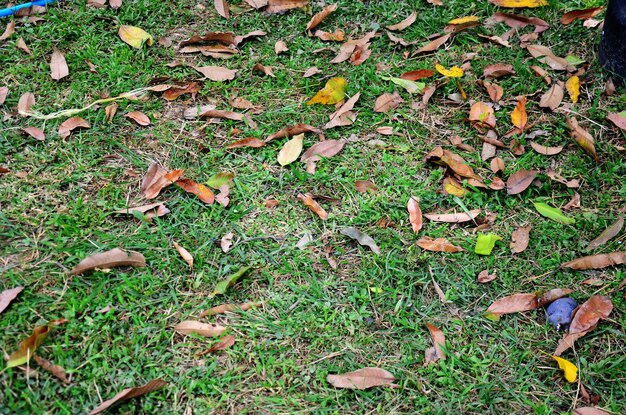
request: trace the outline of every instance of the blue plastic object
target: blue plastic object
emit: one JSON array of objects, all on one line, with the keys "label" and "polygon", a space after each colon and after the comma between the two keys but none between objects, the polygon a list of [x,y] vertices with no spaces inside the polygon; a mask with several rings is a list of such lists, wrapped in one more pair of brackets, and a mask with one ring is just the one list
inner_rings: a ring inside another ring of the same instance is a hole
[{"label": "blue plastic object", "polygon": [[571,315],[578,305],[574,299],[567,297],[555,300],[547,307],[548,321],[555,327],[557,331],[568,327],[572,319]]},{"label": "blue plastic object", "polygon": [[14,14],[18,11],[22,9],[29,8],[33,6],[40,6],[45,7],[49,4],[53,3],[57,0],[34,0],[34,1],[10,7],[4,9],[0,9],[0,18],[10,16]]}]

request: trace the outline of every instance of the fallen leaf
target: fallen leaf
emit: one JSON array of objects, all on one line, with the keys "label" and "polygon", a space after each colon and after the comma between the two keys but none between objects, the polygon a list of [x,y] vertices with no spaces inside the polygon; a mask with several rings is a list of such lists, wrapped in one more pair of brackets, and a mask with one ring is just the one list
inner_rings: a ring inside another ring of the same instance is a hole
[{"label": "fallen leaf", "polygon": [[64,383],[69,384],[70,382],[67,376],[65,369],[61,366],[55,365],[51,362],[36,355],[32,357],[37,363],[40,366],[45,370],[47,370]]},{"label": "fallen leaf", "polygon": [[[178,179],[174,181],[176,185],[181,188],[188,193],[194,194],[203,202],[207,204],[213,204],[215,200],[215,196],[209,187],[202,184],[196,182],[190,179]],[[172,183],[170,180],[167,185]]]},{"label": "fallen leaf", "polygon": [[194,66],[190,66],[195,70],[203,75],[207,79],[218,82],[221,82],[231,80],[235,78],[237,71],[229,69],[225,67],[217,66],[204,66],[200,67]]},{"label": "fallen leaf", "polygon": [[594,138],[585,130],[579,126],[577,120],[573,117],[568,117],[566,120],[567,124],[570,129],[570,135],[577,143],[581,147],[586,151],[593,157],[596,162],[599,162],[599,158],[596,152],[595,146],[594,142],[595,142]]},{"label": "fallen leaf", "polygon": [[219,188],[220,192],[216,195],[215,196],[215,200],[224,207],[228,206],[230,200],[228,196],[229,196],[230,188],[227,184],[223,185]]},{"label": "fallen leaf", "polygon": [[483,255],[490,255],[492,251],[495,246],[496,242],[502,239],[500,236],[490,233],[488,234],[480,234],[478,235],[474,251],[476,254]]},{"label": "fallen leaf", "polygon": [[210,308],[210,309],[203,312],[199,315],[200,318],[230,312],[242,311],[246,311],[252,308],[260,306],[263,303],[259,302],[247,302],[249,303],[237,304],[224,304]]},{"label": "fallen leaf", "polygon": [[143,113],[139,111],[132,111],[124,115],[126,117],[131,119],[141,126],[147,126],[151,125],[151,121],[149,117]]},{"label": "fallen leaf", "polygon": [[175,182],[181,177],[184,172],[183,170],[173,170],[169,172],[161,167],[155,162],[152,162],[142,180],[140,190],[147,199],[152,199],[158,196],[161,190]]},{"label": "fallen leaf", "polygon": [[353,227],[345,227],[347,228],[342,228],[340,232],[344,235],[349,237],[357,241],[360,245],[369,247],[375,254],[380,254],[380,249],[373,239],[368,235]]},{"label": "fallen leaf", "polygon": [[489,105],[485,103],[481,102],[477,102],[471,106],[469,116],[469,120],[474,122],[478,124],[483,124],[492,128],[495,128],[496,124],[496,120],[493,108]]},{"label": "fallen leaf", "polygon": [[267,143],[274,140],[278,138],[289,137],[303,133],[310,132],[317,133],[315,134],[320,134],[321,132],[320,130],[310,125],[306,124],[297,124],[292,126],[285,128],[267,137],[264,141]]},{"label": "fallen leaf", "polygon": [[303,148],[303,143],[304,135],[303,133],[293,137],[291,140],[287,141],[279,152],[277,158],[278,161],[281,166],[287,165],[298,159]]},{"label": "fallen leaf", "polygon": [[275,52],[277,55],[282,53],[288,51],[288,49],[287,44],[282,40],[280,40],[276,42],[274,48]]},{"label": "fallen leaf", "polygon": [[112,9],[119,9],[122,5],[122,0],[109,0],[109,4]]},{"label": "fallen leaf", "polygon": [[443,182],[443,186],[446,193],[454,196],[463,197],[470,192],[462,186],[457,180],[451,177],[446,177]]},{"label": "fallen leaf", "polygon": [[596,7],[580,10],[574,10],[566,13],[562,16],[560,20],[563,25],[568,25],[574,21],[578,19],[589,19],[595,16],[601,12],[605,7]]},{"label": "fallen leaf", "polygon": [[509,195],[513,195],[518,194],[522,192],[527,189],[534,180],[539,171],[535,170],[525,170],[523,169],[516,172],[510,176],[507,180],[506,188]]},{"label": "fallen leaf", "polygon": [[575,220],[564,215],[560,209],[552,207],[544,203],[540,202],[534,202],[534,206],[541,215],[560,223],[567,225],[575,223]]},{"label": "fallen leaf", "polygon": [[374,106],[374,111],[377,112],[384,113],[388,112],[393,109],[397,108],[400,104],[404,102],[404,101],[400,96],[397,91],[392,94],[388,93],[384,93],[376,99]]},{"label": "fallen leaf", "polygon": [[312,146],[303,153],[300,160],[304,162],[311,160],[316,161],[320,160],[322,157],[326,158],[331,157],[339,153],[343,148],[345,144],[345,140],[325,140],[317,143]]},{"label": "fallen leaf", "polygon": [[20,343],[17,350],[10,355],[7,361],[7,368],[19,366],[28,362],[33,356],[36,350],[43,342],[49,333],[51,324],[47,324],[47,325],[36,327],[31,335]]},{"label": "fallen leaf", "polygon": [[560,298],[567,296],[573,292],[573,289],[561,288],[555,288],[544,292],[539,292],[535,293],[537,296],[538,303],[538,307],[543,307],[551,303]]},{"label": "fallen leaf", "polygon": [[550,108],[553,112],[561,104],[564,94],[562,86],[556,83],[551,86],[551,88],[545,93],[544,93],[540,99],[539,106],[545,108]]},{"label": "fallen leaf", "polygon": [[484,86],[487,91],[492,102],[497,103],[502,99],[504,92],[503,88],[500,85],[496,84],[485,81],[481,84]]},{"label": "fallen leaf", "polygon": [[464,213],[438,214],[432,213],[423,215],[430,220],[435,222],[454,223],[461,223],[471,221],[475,219],[481,212],[481,209],[476,209],[468,212],[471,214]]},{"label": "fallen leaf", "polygon": [[577,380],[577,376],[578,368],[572,363],[567,360],[554,355],[549,355],[556,360],[560,368],[563,370],[565,379],[569,382],[572,383]]},{"label": "fallen leaf", "polygon": [[355,371],[337,375],[327,375],[327,381],[336,388],[347,389],[356,389],[363,390],[378,386],[384,386],[397,387],[394,383],[395,377],[389,372],[383,369],[371,367],[367,367]]},{"label": "fallen leaf", "polygon": [[96,408],[91,411],[88,415],[95,415],[100,413],[117,403],[141,396],[150,392],[161,388],[167,385],[167,382],[160,379],[155,379],[140,387],[130,388],[125,389],[117,394],[112,398],[102,403]]},{"label": "fallen leaf", "polygon": [[529,45],[526,48],[533,57],[537,58],[538,61],[543,63],[547,65],[554,70],[566,70],[569,65],[567,61],[563,58],[554,55],[550,48],[542,45],[535,44]]},{"label": "fallen leaf", "polygon": [[23,116],[31,116],[30,112],[31,108],[35,103],[35,97],[32,93],[28,92],[21,95],[17,105],[18,113]]},{"label": "fallen leaf", "polygon": [[445,346],[445,337],[443,333],[440,329],[429,323],[425,323],[430,333],[433,343],[433,347],[426,350],[425,356],[425,360],[424,364],[427,365],[434,363],[438,360],[445,360],[446,358],[445,353],[443,349]]},{"label": "fallen leaf", "polygon": [[444,238],[439,238],[433,239],[429,237],[425,236],[417,241],[417,245],[424,249],[429,251],[440,252],[446,252],[453,253],[458,252],[462,252],[465,250],[463,248],[454,245]]},{"label": "fallen leaf", "polygon": [[107,123],[111,123],[116,113],[118,108],[118,104],[114,102],[106,107],[105,108],[105,118]]},{"label": "fallen leaf", "polygon": [[532,8],[544,6],[547,6],[548,4],[547,0],[489,0],[489,2],[496,5],[501,7],[516,8]]},{"label": "fallen leaf", "polygon": [[[573,334],[587,332],[595,327],[601,319],[607,319],[613,309],[613,305],[611,299],[606,296],[594,295],[579,307],[574,315],[570,324],[568,332]],[[626,252],[623,252],[624,256],[626,257]]]},{"label": "fallen leaf", "polygon": [[208,179],[206,181],[206,185],[214,189],[220,189],[224,185],[232,185],[234,177],[234,174],[231,172],[220,172],[213,175]]},{"label": "fallen leaf", "polygon": [[53,51],[50,63],[51,72],[51,76],[53,80],[59,80],[69,75],[69,69],[67,63],[63,54],[55,47]]},{"label": "fallen leaf", "polygon": [[175,331],[181,334],[186,335],[196,334],[201,336],[208,337],[216,337],[221,335],[227,328],[218,324],[214,324],[204,323],[197,321],[190,320],[186,320],[179,323],[174,327]]},{"label": "fallen leaf", "polygon": [[255,9],[259,9],[264,7],[268,5],[268,0],[245,0],[246,3]]},{"label": "fallen leaf", "polygon": [[458,78],[463,76],[464,75],[464,71],[460,68],[456,66],[451,67],[450,69],[446,69],[443,65],[437,64],[436,64],[435,68],[439,73],[446,77]]},{"label": "fallen leaf", "polygon": [[499,299],[492,303],[486,311],[486,317],[494,319],[498,321],[501,315],[532,310],[538,308],[538,301],[536,293],[524,293],[522,294],[516,294]]},{"label": "fallen leaf", "polygon": [[5,101],[9,91],[8,87],[3,87],[0,87],[0,105],[4,104]]},{"label": "fallen leaf", "polygon": [[23,287],[16,287],[14,288],[5,290],[0,293],[0,315],[4,311],[17,296],[23,289]]},{"label": "fallen leaf", "polygon": [[160,217],[170,212],[170,210],[165,206],[163,202],[157,202],[159,203],[150,204],[134,207],[130,207],[122,209],[117,210],[113,213],[120,214],[127,214],[131,215],[140,214],[145,214],[146,220],[150,221],[154,217]]},{"label": "fallen leaf", "polygon": [[97,269],[107,269],[115,267],[127,266],[140,267],[146,267],[146,262],[144,257],[141,253],[134,251],[125,251],[119,248],[115,248],[105,252],[90,255],[78,263],[70,272],[71,275],[77,275]]},{"label": "fallen leaf", "polygon": [[308,4],[308,0],[267,0],[268,7],[265,9],[265,13],[272,14],[283,13],[292,9],[297,8],[305,8]]},{"label": "fallen leaf", "polygon": [[219,15],[227,19],[229,19],[230,15],[229,14],[229,8],[228,4],[226,0],[214,0],[214,6]]},{"label": "fallen leaf", "polygon": [[574,75],[568,79],[565,85],[569,95],[571,99],[574,104],[578,102],[578,100],[580,92],[580,80],[578,76]]},{"label": "fallen leaf", "polygon": [[419,70],[404,72],[399,78],[411,81],[415,81],[431,77],[434,75],[434,71],[429,69],[419,69]]},{"label": "fallen leaf", "polygon": [[423,224],[422,213],[419,204],[418,200],[410,196],[410,198],[407,205],[407,209],[409,213],[409,220],[411,224],[413,231],[417,234],[421,229]]},{"label": "fallen leaf", "polygon": [[217,118],[228,119],[238,121],[245,121],[250,128],[254,129],[258,128],[256,124],[248,114],[245,114],[229,111],[210,109],[205,111],[200,114],[200,117],[207,118]]},{"label": "fallen leaf", "polygon": [[118,35],[124,42],[137,49],[140,49],[145,42],[150,47],[154,41],[152,36],[139,27],[132,26],[122,25],[119,30]]},{"label": "fallen leaf", "polygon": [[601,254],[582,257],[563,264],[560,266],[563,268],[569,268],[577,270],[600,269],[612,266],[620,265],[626,263],[626,251],[618,251],[605,254]]},{"label": "fallen leaf", "polygon": [[331,78],[321,90],[317,92],[315,96],[305,103],[308,105],[316,104],[317,103],[325,105],[333,105],[343,100],[345,96],[345,92],[347,84],[346,79],[339,77]]},{"label": "fallen leaf", "polygon": [[504,64],[498,63],[500,64],[492,64],[485,67],[482,75],[486,78],[491,78],[493,79],[505,76],[512,75],[516,73],[513,68],[512,64]]},{"label": "fallen leaf", "polygon": [[443,45],[450,39],[451,35],[451,34],[448,33],[435,39],[421,47],[416,51],[413,53],[418,54],[428,52],[432,52],[438,49]]},{"label": "fallen leaf", "polygon": [[605,244],[610,240],[619,234],[622,229],[624,225],[624,216],[620,215],[616,221],[606,229],[596,238],[590,242],[586,249],[587,250],[593,250]]},{"label": "fallen leaf", "polygon": [[317,30],[314,34],[314,36],[319,38],[320,40],[325,41],[334,41],[341,42],[345,40],[345,34],[342,30],[338,29],[336,29],[333,33],[327,32],[321,30]]},{"label": "fallen leaf", "polygon": [[356,180],[355,183],[355,191],[362,193],[364,193],[368,191],[377,192],[378,188],[374,183],[369,180]]},{"label": "fallen leaf", "polygon": [[222,237],[220,241],[220,246],[223,252],[226,253],[231,249],[233,241],[234,236],[234,232],[229,232]]},{"label": "fallen leaf", "polygon": [[332,4],[325,7],[319,12],[314,15],[307,24],[306,29],[305,29],[308,33],[310,37],[312,32],[309,32],[320,24],[331,14],[337,10],[338,4]]},{"label": "fallen leaf", "polygon": [[58,131],[58,135],[62,138],[67,138],[75,128],[90,128],[90,124],[87,121],[80,117],[72,117],[63,122],[59,127]]},{"label": "fallen leaf", "polygon": [[298,194],[297,196],[309,209],[320,217],[320,219],[325,220],[328,218],[328,214],[314,199],[310,192],[303,194]]},{"label": "fallen leaf", "polygon": [[44,141],[45,139],[45,135],[43,131],[38,128],[34,127],[26,127],[21,129],[23,131],[32,137],[39,141]]},{"label": "fallen leaf", "polygon": [[349,116],[354,106],[360,97],[360,93],[357,93],[347,101],[336,111],[330,115],[330,120],[324,127],[324,129],[329,129],[338,126],[343,126],[350,125],[354,122]]},{"label": "fallen leaf", "polygon": [[600,409],[596,407],[581,407],[574,409],[574,410],[572,415],[612,415],[608,412]]},{"label": "fallen leaf", "polygon": [[320,70],[316,67],[310,67],[304,72],[303,77],[306,78],[313,76],[322,72],[321,70]]},{"label": "fallen leaf", "polygon": [[235,336],[233,335],[230,335],[226,336],[216,343],[212,345],[209,349],[204,352],[199,355],[202,355],[209,354],[224,350],[233,346],[235,342]]},{"label": "fallen leaf", "polygon": [[618,127],[623,130],[626,131],[626,111],[624,111],[620,113],[615,113],[609,112],[607,116],[608,121],[609,120]]},{"label": "fallen leaf", "polygon": [[510,247],[513,253],[520,253],[527,249],[529,242],[529,235],[532,225],[528,225],[517,229],[512,233],[512,242],[510,243]]},{"label": "fallen leaf", "polygon": [[192,270],[194,261],[193,256],[184,247],[180,246],[177,242],[173,242],[173,244],[176,249],[180,255],[184,260],[190,267]]},{"label": "fallen leaf", "polygon": [[389,26],[385,27],[389,30],[394,31],[400,31],[408,27],[416,21],[417,17],[417,12],[413,11],[409,16],[400,22],[396,24]]},{"label": "fallen leaf", "polygon": [[262,65],[263,64],[257,63],[256,63],[252,69],[253,71],[257,71],[271,77],[275,77],[275,76],[271,67]]},{"label": "fallen leaf", "polygon": [[545,155],[556,155],[563,151],[564,146],[551,147],[547,147],[539,144],[531,140],[530,145],[537,153]]},{"label": "fallen leaf", "polygon": [[[490,167],[491,171],[495,174],[499,172],[503,172],[505,167],[504,162],[501,158],[497,157],[494,157],[490,162]],[[510,181],[515,174],[509,178]]]},{"label": "fallen leaf", "polygon": [[526,107],[527,98],[523,97],[518,100],[516,107],[511,115],[512,124],[523,132],[525,129],[528,120],[527,116]]},{"label": "fallen leaf", "polygon": [[10,20],[12,21],[9,21],[4,31],[0,37],[0,41],[2,41],[8,38],[13,34],[15,33],[15,20]]},{"label": "fallen leaf", "polygon": [[496,279],[497,277],[495,273],[491,274],[490,275],[488,270],[484,270],[479,273],[477,280],[480,283],[487,283],[492,281]]},{"label": "fallen leaf", "polygon": [[217,295],[222,295],[232,286],[248,273],[253,268],[250,266],[246,266],[241,268],[236,272],[228,276],[223,280],[217,283],[213,291],[208,297],[211,298]]}]

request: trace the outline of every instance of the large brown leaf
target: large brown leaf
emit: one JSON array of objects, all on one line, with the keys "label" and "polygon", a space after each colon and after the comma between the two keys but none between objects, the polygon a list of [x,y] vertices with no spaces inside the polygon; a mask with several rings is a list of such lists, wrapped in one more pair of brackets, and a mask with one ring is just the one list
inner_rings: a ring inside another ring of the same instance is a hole
[{"label": "large brown leaf", "polygon": [[519,194],[528,188],[535,178],[539,172],[536,170],[519,170],[510,176],[507,181],[506,185],[507,193],[511,195]]},{"label": "large brown leaf", "polygon": [[454,245],[444,238],[439,238],[433,239],[427,236],[423,236],[420,240],[417,241],[417,245],[426,250],[436,252],[447,252],[451,253],[460,252],[464,251],[464,249],[458,246]]},{"label": "large brown leaf", "polygon": [[352,125],[357,116],[351,116],[353,107],[360,97],[360,93],[357,93],[347,101],[336,111],[330,115],[330,120],[324,127],[324,129],[329,129],[338,126],[343,126]]},{"label": "large brown leaf", "polygon": [[448,41],[452,35],[449,33],[435,39],[421,47],[414,53],[417,54],[428,52],[432,52],[438,49]]},{"label": "large brown leaf", "polygon": [[162,388],[168,383],[160,379],[155,379],[142,386],[125,389],[117,394],[112,398],[103,402],[96,408],[91,411],[88,415],[95,415],[100,413],[117,403],[141,396],[150,392]]},{"label": "large brown leaf", "polygon": [[486,310],[487,314],[491,314],[497,318],[502,315],[507,314],[532,310],[538,308],[538,301],[536,293],[521,293],[507,296],[497,300]]},{"label": "large brown leaf", "polygon": [[114,267],[126,266],[141,267],[145,267],[146,265],[145,257],[141,253],[134,251],[128,251],[128,252],[118,248],[113,249],[105,252],[90,255],[81,261],[70,272],[73,276],[97,269],[106,269]]},{"label": "large brown leaf", "polygon": [[150,119],[147,115],[140,111],[132,111],[124,115],[126,117],[131,119],[137,123],[139,125],[144,126],[148,126],[152,123]]},{"label": "large brown leaf", "polygon": [[481,209],[475,209],[470,211],[469,210],[469,215],[463,212],[459,213],[440,214],[434,213],[424,214],[425,217],[430,220],[435,222],[456,223],[461,223],[471,221],[477,217],[481,213]]},{"label": "large brown leaf", "polygon": [[421,230],[423,223],[422,212],[420,208],[418,200],[410,196],[410,198],[407,205],[407,209],[409,213],[409,219],[413,230],[416,234]]},{"label": "large brown leaf", "polygon": [[619,234],[623,227],[624,223],[624,216],[620,215],[616,221],[606,229],[596,238],[590,242],[586,249],[587,250],[593,250],[603,245],[613,238]]},{"label": "large brown leaf", "polygon": [[395,377],[389,372],[383,369],[371,367],[367,367],[355,371],[337,375],[328,375],[327,380],[333,387],[348,389],[358,389],[363,390],[378,386],[386,386],[397,387],[394,383]]},{"label": "large brown leaf", "polygon": [[612,266],[619,265],[626,263],[626,251],[617,251],[612,253],[587,256],[575,259],[560,266],[563,268],[570,268],[576,270],[601,269]]},{"label": "large brown leaf", "polygon": [[512,253],[520,253],[527,249],[529,242],[529,236],[532,225],[528,225],[517,229],[512,233],[512,240],[510,246]]},{"label": "large brown leaf", "polygon": [[184,172],[184,170],[173,170],[169,172],[161,167],[154,161],[149,167],[142,181],[140,190],[147,199],[152,199],[158,196],[162,189],[170,185],[178,180]]},{"label": "large brown leaf", "polygon": [[216,337],[221,335],[227,328],[223,326],[216,324],[203,323],[201,322],[190,320],[179,322],[174,328],[177,332],[184,335],[197,334],[206,337]]},{"label": "large brown leaf", "polygon": [[253,129],[257,128],[256,124],[248,114],[244,114],[230,111],[218,110],[208,110],[200,114],[200,117],[209,118],[213,118],[228,119],[237,121],[241,121],[245,120],[249,127]]},{"label": "large brown leaf", "polygon": [[384,113],[388,112],[393,109],[397,108],[400,104],[404,102],[404,101],[400,96],[397,91],[392,94],[388,93],[384,93],[376,99],[374,106],[374,111]]},{"label": "large brown leaf", "polygon": [[564,94],[563,88],[560,84],[556,83],[551,86],[551,88],[545,93],[544,93],[540,99],[539,106],[545,108],[550,108],[553,112],[558,108],[562,101]]},{"label": "large brown leaf", "polygon": [[607,319],[613,309],[613,305],[611,299],[606,296],[595,295],[582,304],[573,317],[569,329],[569,333],[575,334],[576,333],[586,332],[596,326],[600,319]]},{"label": "large brown leaf", "polygon": [[417,12],[413,11],[409,16],[400,22],[396,24],[389,26],[385,27],[389,30],[394,31],[400,31],[408,27],[414,23],[416,21],[417,17]]},{"label": "large brown leaf", "polygon": [[469,116],[469,120],[477,124],[481,125],[481,124],[495,129],[496,123],[496,118],[494,112],[493,107],[483,102],[477,102],[471,106]]},{"label": "large brown leaf", "polygon": [[214,0],[214,6],[219,15],[227,19],[229,19],[230,15],[229,14],[229,8],[228,4],[226,0]]},{"label": "large brown leaf", "polygon": [[52,79],[57,80],[57,81],[69,75],[69,69],[66,62],[64,55],[55,47],[52,54],[50,65],[51,71],[51,75]]},{"label": "large brown leaf", "polygon": [[353,227],[342,228],[340,232],[344,235],[349,237],[357,241],[360,245],[369,247],[375,254],[380,254],[380,249],[373,239],[368,235],[362,232],[358,229]]},{"label": "large brown leaf", "polygon": [[609,120],[618,127],[623,130],[626,131],[626,112],[619,113],[615,113],[609,112],[607,116],[608,121]]},{"label": "large brown leaf", "polygon": [[305,8],[308,4],[308,0],[268,0],[268,5],[264,12],[270,14],[283,13],[292,9],[297,8]]},{"label": "large brown leaf", "polygon": [[427,349],[425,353],[425,365],[428,365],[434,363],[438,360],[445,360],[446,358],[445,353],[443,349],[445,346],[445,337],[442,331],[438,328],[430,323],[426,323],[428,329],[431,335],[433,343],[433,347]]},{"label": "large brown leaf", "polygon": [[528,45],[527,49],[532,56],[536,58],[541,62],[546,64],[554,70],[566,70],[569,65],[567,61],[563,58],[556,56],[551,50],[551,49],[542,45],[535,44],[533,45]]},{"label": "large brown leaf", "polygon": [[329,15],[337,10],[337,3],[326,6],[321,11],[314,15],[311,19],[307,24],[306,29],[310,37],[312,35],[310,31],[316,27],[324,21]]},{"label": "large brown leaf", "polygon": [[217,66],[201,66],[203,67],[192,66],[192,68],[200,73],[207,79],[218,82],[226,81],[234,79],[236,75],[237,71],[229,69],[225,67]]},{"label": "large brown leaf", "polygon": [[58,132],[59,136],[63,138],[67,138],[75,128],[90,128],[90,123],[80,117],[76,116],[77,117],[72,117],[63,122],[59,127]]},{"label": "large brown leaf", "polygon": [[0,293],[0,315],[4,311],[17,296],[23,289],[23,287],[16,287],[11,289],[7,289]]},{"label": "large brown leaf", "polygon": [[596,7],[580,10],[574,10],[566,13],[562,16],[560,20],[563,25],[568,25],[574,21],[578,19],[588,19],[594,17],[604,9],[604,7]]},{"label": "large brown leaf", "polygon": [[319,161],[322,157],[326,158],[331,157],[339,153],[343,148],[345,144],[345,140],[325,140],[317,143],[312,146],[303,153],[300,160],[304,162],[311,161]]},{"label": "large brown leaf", "polygon": [[177,186],[178,186],[187,192],[195,195],[203,202],[207,204],[213,204],[215,199],[214,193],[207,186],[198,183],[190,179],[180,179],[175,182]]}]

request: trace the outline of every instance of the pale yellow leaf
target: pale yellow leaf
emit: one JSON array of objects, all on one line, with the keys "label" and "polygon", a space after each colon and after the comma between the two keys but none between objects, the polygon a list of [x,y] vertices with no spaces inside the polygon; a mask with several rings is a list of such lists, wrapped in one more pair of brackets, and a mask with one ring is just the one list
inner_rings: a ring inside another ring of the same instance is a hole
[{"label": "pale yellow leaf", "polygon": [[120,28],[118,33],[121,39],[126,43],[135,48],[140,49],[145,42],[150,47],[154,41],[152,36],[148,33],[142,29],[134,26],[122,25]]},{"label": "pale yellow leaf", "polygon": [[287,141],[279,153],[277,159],[280,165],[283,166],[287,165],[298,159],[299,156],[303,148],[303,142],[304,134],[302,133],[294,136],[291,140]]}]

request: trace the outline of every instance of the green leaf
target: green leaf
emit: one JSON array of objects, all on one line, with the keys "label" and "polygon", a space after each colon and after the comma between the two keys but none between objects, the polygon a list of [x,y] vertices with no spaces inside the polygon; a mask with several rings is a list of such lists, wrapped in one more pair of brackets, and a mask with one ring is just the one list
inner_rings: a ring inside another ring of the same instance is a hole
[{"label": "green leaf", "polygon": [[235,273],[230,275],[216,285],[213,292],[209,295],[210,299],[216,295],[220,295],[225,293],[227,289],[233,285],[247,273],[247,272],[253,268],[250,266],[245,266]]},{"label": "green leaf", "polygon": [[491,233],[486,235],[484,234],[479,234],[477,240],[475,248],[475,253],[482,255],[490,255],[497,241],[503,239],[499,236]]},{"label": "green leaf", "polygon": [[585,62],[585,60],[573,55],[569,55],[565,57],[565,60],[571,65],[576,66],[581,64]]},{"label": "green leaf", "polygon": [[230,185],[234,177],[233,173],[229,172],[221,172],[212,176],[207,180],[206,185],[212,188],[217,189],[226,184]]},{"label": "green leaf", "polygon": [[564,215],[560,209],[552,207],[544,203],[540,202],[533,202],[536,209],[541,215],[560,223],[568,225],[575,223],[575,220]]},{"label": "green leaf", "polygon": [[420,93],[426,86],[426,84],[422,82],[418,82],[407,80],[400,78],[391,77],[389,78],[386,77],[382,79],[389,80],[395,84],[404,88],[408,92],[412,94],[415,93]]}]

